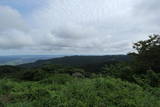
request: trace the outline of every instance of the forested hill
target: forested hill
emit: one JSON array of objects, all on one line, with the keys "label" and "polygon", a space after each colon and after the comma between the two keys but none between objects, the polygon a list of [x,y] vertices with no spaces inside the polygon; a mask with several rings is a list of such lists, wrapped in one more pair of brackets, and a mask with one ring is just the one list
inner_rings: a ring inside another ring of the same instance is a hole
[{"label": "forested hill", "polygon": [[126,55],[107,55],[103,56],[66,56],[61,58],[57,58],[46,60],[39,60],[34,63],[24,64],[18,66],[27,67],[37,67],[48,64],[57,64],[69,66],[80,66],[80,67],[95,65],[93,66],[97,65],[97,66],[102,64],[109,63],[120,62],[125,61],[129,61],[131,59],[130,56]]}]

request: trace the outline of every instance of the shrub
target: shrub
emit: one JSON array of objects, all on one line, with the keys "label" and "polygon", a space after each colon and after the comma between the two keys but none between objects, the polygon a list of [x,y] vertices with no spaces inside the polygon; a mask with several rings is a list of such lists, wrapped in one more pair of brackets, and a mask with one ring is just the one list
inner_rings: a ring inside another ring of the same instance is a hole
[{"label": "shrub", "polygon": [[74,78],[71,76],[67,74],[55,74],[45,79],[40,81],[40,83],[49,84],[66,84],[64,83],[69,82],[73,80]]},{"label": "shrub", "polygon": [[46,77],[47,74],[48,73],[40,69],[36,69],[38,70],[28,70],[21,73],[23,74],[20,74],[20,79],[23,80],[36,81],[37,81],[41,80]]},{"label": "shrub", "polygon": [[124,63],[119,63],[121,64],[111,65],[106,65],[103,69],[103,75],[112,76],[113,77],[120,78],[124,80],[133,81],[133,77],[132,77],[134,73],[130,66],[129,65]]},{"label": "shrub", "polygon": [[[62,89],[62,93],[63,93],[61,97],[64,98],[64,101],[61,101],[66,104],[70,107],[79,106],[90,107],[88,106],[97,107],[107,106],[126,107],[146,107],[148,104],[149,106],[148,107],[153,107],[159,105],[160,105],[160,102],[153,96],[149,93],[145,91],[139,86],[135,84],[131,84],[127,82],[124,82],[118,79],[108,78],[102,78],[81,80],[81,81],[69,83]],[[145,102],[148,101],[150,102]]]},{"label": "shrub", "polygon": [[[5,105],[7,107],[49,107],[102,107],[154,107],[159,107],[160,103],[159,88],[154,88],[150,87],[145,90],[141,87],[138,85],[131,83],[123,81],[120,79],[115,79],[111,77],[98,77],[90,79],[84,78],[85,79],[77,78],[73,78],[72,76],[64,74],[57,74],[53,76],[50,76],[49,81],[50,82],[46,83],[47,79],[45,79],[41,81],[31,81],[23,82],[9,81],[7,84],[12,86],[12,89],[7,90],[11,95],[13,99],[13,100],[6,102]],[[4,103],[3,101],[2,104]]]}]

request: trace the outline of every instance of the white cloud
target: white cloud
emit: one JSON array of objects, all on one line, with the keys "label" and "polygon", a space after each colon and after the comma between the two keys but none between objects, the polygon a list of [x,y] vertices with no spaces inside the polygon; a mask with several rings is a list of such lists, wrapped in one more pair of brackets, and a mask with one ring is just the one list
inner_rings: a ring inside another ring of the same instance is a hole
[{"label": "white cloud", "polygon": [[0,6],[0,49],[17,49],[25,47],[34,43],[33,42],[32,40],[31,35],[28,34],[29,29],[26,23],[21,15],[18,11],[7,6]]},{"label": "white cloud", "polygon": [[[75,51],[74,53],[78,52],[85,53],[91,52],[96,53],[107,53],[111,50],[103,49],[106,48],[110,49],[108,47],[111,43],[118,42],[111,39],[114,38],[118,36],[119,31],[124,30],[125,30],[126,26],[120,26],[127,23],[128,23],[128,17],[129,19],[130,17],[130,13],[131,9],[130,6],[134,4],[129,4],[128,6],[128,0],[124,0],[123,2],[117,1],[117,2],[112,0],[108,1],[104,0],[91,2],[93,1],[89,0],[71,0],[66,2],[65,0],[58,0],[52,1],[50,0],[48,6],[39,10],[33,14],[33,21],[34,25],[37,25],[37,28],[44,32],[48,32],[49,35],[46,33],[45,37],[48,38],[49,37],[48,45],[51,45],[52,49],[48,46],[51,51],[53,50],[57,51],[62,50],[65,48],[69,49],[66,51],[71,51],[71,52]],[[44,42],[46,45],[46,38],[45,41],[44,38],[41,42],[42,44],[44,40],[45,42]],[[59,47],[58,50],[55,50],[54,46],[55,47]],[[123,20],[125,17],[127,20]],[[122,20],[120,23],[119,20]]]},{"label": "white cloud", "polygon": [[0,6],[0,31],[11,29],[13,29],[26,30],[26,26],[24,21],[22,17],[18,12],[18,11],[15,10],[7,6]]},{"label": "white cloud", "polygon": [[156,4],[160,3],[155,0],[148,2],[144,0],[137,1],[133,0],[84,0],[47,0],[48,3],[44,5],[40,8],[31,12],[27,17],[27,22],[18,11],[9,7],[4,6],[0,6],[0,41],[1,49],[18,49],[22,48],[28,50],[28,54],[30,52],[36,53],[40,52],[44,53],[79,54],[113,54],[126,53],[130,51],[132,47],[131,44],[136,41],[146,38],[148,34],[154,33],[158,33],[160,25],[157,19],[160,18],[159,11],[160,13],[160,7]]},{"label": "white cloud", "polygon": [[29,35],[26,35],[28,34],[17,30],[7,30],[3,32],[0,32],[0,48],[3,49],[17,49],[22,48],[24,47],[33,45],[34,43],[32,39]]}]

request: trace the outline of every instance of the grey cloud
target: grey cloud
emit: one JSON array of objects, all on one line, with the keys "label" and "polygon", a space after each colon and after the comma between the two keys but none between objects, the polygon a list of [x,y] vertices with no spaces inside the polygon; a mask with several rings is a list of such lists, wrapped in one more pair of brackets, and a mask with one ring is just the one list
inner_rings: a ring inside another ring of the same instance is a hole
[{"label": "grey cloud", "polygon": [[135,14],[138,15],[138,16],[144,18],[141,20],[147,21],[146,23],[148,22],[150,24],[155,25],[151,27],[157,26],[155,27],[159,27],[160,25],[159,18],[160,20],[160,13],[159,15],[160,11],[160,7],[159,4],[160,6],[160,1],[156,0],[150,0],[148,1],[144,0],[140,0],[140,3],[135,6]]},{"label": "grey cloud", "polygon": [[26,33],[16,30],[7,30],[9,31],[1,32],[0,33],[0,48],[3,49],[15,49],[24,48],[22,47],[30,46],[34,44],[32,40],[33,39],[29,37]]},{"label": "grey cloud", "polygon": [[[138,40],[145,39],[148,34],[158,32],[160,26],[157,20],[160,17],[157,15],[160,11],[158,6],[159,2],[155,0],[151,1],[141,0],[142,1],[128,0],[94,0],[67,0],[47,0],[48,4],[44,6],[40,9],[35,11],[28,16],[30,21],[30,25],[28,31],[24,30],[26,26],[25,21],[17,11],[8,7],[3,10],[5,14],[2,16],[5,17],[7,13],[15,19],[11,20],[6,18],[2,19],[0,17],[0,21],[7,21],[1,26],[0,24],[0,35],[2,35],[0,41],[7,41],[0,43],[0,48],[18,48],[24,48],[29,51],[40,52],[71,54],[112,54],[127,53],[132,50],[132,43]],[[6,33],[6,29],[13,29]],[[20,36],[10,36],[11,34],[18,35]],[[6,12],[6,10],[10,10],[12,12]],[[12,31],[14,29],[16,29],[16,33]],[[9,24],[7,20],[11,21]],[[20,38],[17,40],[14,38]],[[150,13],[150,15],[147,14]]]},{"label": "grey cloud", "polygon": [[[120,6],[124,3],[118,2],[120,3],[114,2],[112,0],[111,4],[108,4],[108,2],[100,1],[91,2],[90,0],[86,1],[67,1],[69,2],[55,0],[54,3],[51,0],[49,7],[46,8],[39,11],[33,15],[35,20],[34,20],[40,29],[44,29],[48,32],[51,32],[52,36],[50,40],[47,45],[51,45],[51,50],[54,50],[54,47],[60,47],[57,49],[62,49],[62,50],[67,47],[68,51],[75,50],[86,50],[82,52],[84,52],[93,50],[97,49],[97,51],[101,51],[103,53],[104,49],[102,48],[106,48],[109,44],[116,42],[117,41],[111,40],[117,35],[121,35],[119,34],[118,34],[120,29],[126,28],[126,26],[120,26],[122,21],[120,22],[119,20],[123,19],[125,16],[121,17],[127,12],[130,11],[127,6],[129,5],[126,5]],[[124,10],[124,7],[127,7],[127,9]],[[99,26],[104,26],[103,29]],[[41,44],[43,44],[43,40],[42,39]],[[113,9],[112,6],[116,6]],[[125,15],[128,17],[129,17],[129,15]],[[48,37],[46,34],[46,38]],[[97,8],[100,7],[102,8]],[[123,22],[126,23],[128,22]]]},{"label": "grey cloud", "polygon": [[0,6],[0,49],[17,49],[25,47],[32,44],[32,40],[28,33],[27,32],[29,29],[28,30],[27,25],[22,17],[19,12],[14,9],[11,8],[7,6]]},{"label": "grey cloud", "polygon": [[[141,12],[142,11],[151,12],[158,14],[159,13],[160,9],[160,5],[159,7],[160,3],[160,1],[158,0],[148,0],[150,1],[143,0],[139,0],[141,1],[137,6],[137,8],[141,8],[140,11]],[[158,13],[157,13],[157,12],[158,12]]]},{"label": "grey cloud", "polygon": [[7,6],[0,6],[0,31],[11,29],[13,29],[26,30],[27,28],[27,26],[24,21],[20,14],[15,10]]}]

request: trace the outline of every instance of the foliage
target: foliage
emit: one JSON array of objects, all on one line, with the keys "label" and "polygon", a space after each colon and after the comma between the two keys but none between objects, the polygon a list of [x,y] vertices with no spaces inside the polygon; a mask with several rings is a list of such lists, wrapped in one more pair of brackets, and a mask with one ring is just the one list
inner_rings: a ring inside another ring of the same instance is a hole
[{"label": "foliage", "polygon": [[[8,92],[10,95],[10,100],[5,101],[1,99],[0,100],[6,107],[54,107],[52,106],[61,107],[107,107],[105,106],[114,107],[151,107],[160,106],[160,97],[151,87],[151,90],[145,90],[141,87],[135,84],[123,81],[119,79],[115,79],[110,77],[100,77],[92,79],[88,79],[74,78],[71,77],[69,81],[64,84],[65,83],[55,82],[45,83],[44,81],[42,82],[19,82],[11,80],[0,80],[1,83],[6,82],[6,85],[13,87],[11,88],[10,88]],[[56,75],[57,79],[53,76],[54,81],[59,81],[59,78],[63,78],[65,76],[63,75]],[[0,96],[4,96],[6,92],[2,94],[1,92]],[[157,93],[159,89],[158,87],[157,91]],[[6,90],[1,90],[4,91]]]},{"label": "foliage", "polygon": [[23,80],[37,81],[42,79],[46,77],[47,73],[46,75],[46,72],[40,69],[36,69],[38,70],[27,70],[19,73],[21,73],[19,76],[20,79]]},{"label": "foliage", "polygon": [[133,48],[136,49],[137,53],[133,53],[130,55],[133,55],[135,57],[136,61],[134,65],[137,65],[134,67],[138,68],[136,70],[142,71],[146,71],[150,69],[151,69],[156,72],[159,72],[160,68],[160,59],[159,61],[160,57],[160,35],[152,35],[154,36],[149,36],[149,39],[147,40],[140,41],[134,44]]},{"label": "foliage", "polygon": [[160,73],[155,73],[154,71],[150,70],[149,69],[145,75],[144,74],[142,75],[134,75],[133,77],[136,83],[142,86],[149,86],[156,87],[160,87]]},{"label": "foliage", "polygon": [[105,67],[103,67],[103,71],[102,71],[104,76],[105,75],[111,76],[116,78],[120,78],[124,80],[131,81],[133,81],[133,76],[134,72],[130,66],[129,64],[125,63],[118,63],[120,64],[112,65],[105,65]]}]

